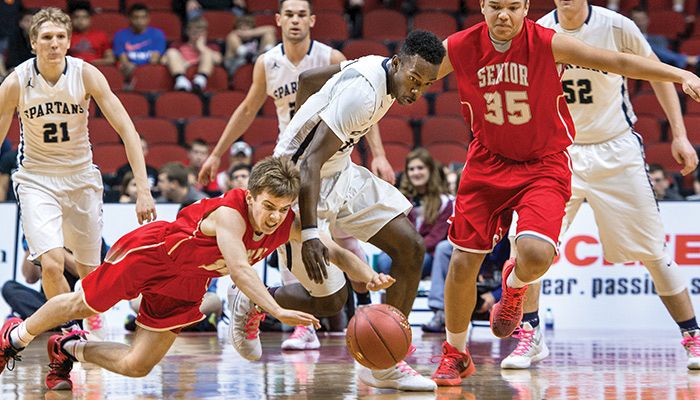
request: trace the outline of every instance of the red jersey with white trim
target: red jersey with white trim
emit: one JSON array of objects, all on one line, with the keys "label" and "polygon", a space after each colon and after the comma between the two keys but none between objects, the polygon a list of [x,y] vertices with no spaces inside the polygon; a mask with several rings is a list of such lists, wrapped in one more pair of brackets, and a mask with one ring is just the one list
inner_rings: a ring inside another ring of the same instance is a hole
[{"label": "red jersey with white trim", "polygon": [[263,259],[273,251],[288,241],[294,218],[294,212],[290,210],[285,219],[271,235],[256,235],[248,217],[248,205],[245,198],[247,190],[241,189],[234,189],[219,197],[208,199],[203,199],[181,210],[178,214],[176,220],[165,227],[164,247],[167,254],[181,270],[180,275],[216,277],[229,274],[229,272],[218,246],[216,236],[205,236],[199,228],[201,221],[219,207],[229,207],[238,211],[246,222],[246,229],[243,240],[248,256],[248,262],[252,265]]},{"label": "red jersey with white trim", "polygon": [[491,152],[516,161],[532,160],[565,150],[573,141],[575,133],[573,121],[569,113],[562,89],[561,78],[563,70],[554,60],[551,44],[555,31],[537,25],[529,19],[525,19],[521,32],[508,43],[502,46],[492,43],[485,21],[448,37],[448,53],[457,78],[459,92],[462,104],[462,112],[468,124],[471,120],[471,126],[475,138]]}]

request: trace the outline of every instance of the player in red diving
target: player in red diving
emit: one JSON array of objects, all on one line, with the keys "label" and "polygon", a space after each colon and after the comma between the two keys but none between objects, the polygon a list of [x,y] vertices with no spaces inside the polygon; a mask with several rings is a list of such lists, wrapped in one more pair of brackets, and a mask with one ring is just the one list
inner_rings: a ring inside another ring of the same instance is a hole
[{"label": "player in red diving", "polygon": [[476,280],[483,258],[508,231],[513,211],[518,213],[516,240],[517,257],[503,265],[503,297],[491,312],[491,329],[497,337],[508,337],[521,322],[523,298],[527,285],[544,275],[555,256],[565,205],[571,194],[571,169],[567,149],[575,135],[573,122],[568,111],[560,80],[566,63],[640,79],[681,83],[685,92],[697,101],[700,90],[700,79],[692,73],[634,55],[593,48],[574,38],[540,26],[525,18],[529,5],[528,0],[481,0],[481,9],[486,21],[448,37],[443,43],[447,53],[440,68],[439,78],[455,71],[464,116],[474,133],[459,186],[454,214],[448,237],[454,247],[445,286],[446,337],[441,362],[432,378],[440,385],[458,385],[475,370],[466,346],[467,330],[476,299]]},{"label": "player in red diving", "polygon": [[[198,322],[206,317],[198,309],[211,279],[229,274],[235,285],[262,309],[290,326],[318,324],[318,320],[310,314],[283,308],[276,303],[251,265],[261,260],[289,239],[290,234],[301,236],[291,205],[296,201],[300,185],[299,172],[289,160],[269,157],[258,163],[251,172],[248,190],[234,189],[220,197],[202,200],[183,209],[173,222],[153,222],[128,233],[115,243],[103,264],[82,280],[82,292],[62,294],[51,299],[25,321],[15,318],[9,319],[0,330],[0,373],[9,360],[18,360],[18,353],[36,336],[67,320],[84,318],[108,310],[119,301],[143,295],[137,319],[137,332],[130,346],[119,343],[86,341],[80,331],[51,336],[48,343],[50,370],[46,382],[48,389],[71,389],[70,372],[74,361],[90,362],[122,375],[137,377],[145,376],[161,360],[173,343],[182,327]],[[326,245],[332,246],[331,257],[342,264],[347,257],[370,269],[350,253],[341,249],[328,238]],[[391,286],[392,278],[374,273],[368,280],[380,286]]]}]

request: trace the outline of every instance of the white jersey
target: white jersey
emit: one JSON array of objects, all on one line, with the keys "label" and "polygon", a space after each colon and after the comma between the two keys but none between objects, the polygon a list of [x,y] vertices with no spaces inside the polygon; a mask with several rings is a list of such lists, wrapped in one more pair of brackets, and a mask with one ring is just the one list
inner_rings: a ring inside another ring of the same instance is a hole
[{"label": "white jersey", "polygon": [[[575,143],[580,144],[602,143],[629,131],[637,119],[632,109],[627,90],[626,78],[610,73],[572,65],[566,65],[562,80],[564,93],[576,128]],[[595,47],[647,57],[652,54],[651,48],[638,27],[629,19],[617,13],[598,6],[589,6],[589,15],[582,27],[574,31],[565,30],[560,26],[556,9],[537,21],[541,25],[553,29],[559,33],[567,34]]]},{"label": "white jersey", "polygon": [[349,165],[352,148],[368,131],[371,126],[375,124],[383,117],[394,102],[393,98],[387,91],[388,67],[389,58],[377,56],[368,56],[341,63],[342,70],[329,79],[319,91],[310,97],[294,116],[285,131],[281,134],[274,152],[275,156],[290,156],[295,163],[306,156],[305,151],[310,143],[318,125],[322,120],[344,144],[324,165],[321,170],[321,178],[328,177],[342,171]]},{"label": "white jersey", "polygon": [[35,57],[24,62],[15,69],[19,82],[20,91],[19,95],[18,113],[20,121],[20,142],[18,148],[18,165],[25,170],[42,174],[69,174],[83,170],[92,165],[92,155],[87,128],[89,101],[82,78],[83,60],[67,56],[65,70],[55,85],[51,86],[39,73]]},{"label": "white jersey", "polygon": [[299,75],[306,70],[331,65],[332,48],[322,43],[312,40],[306,55],[296,66],[286,57],[284,47],[282,43],[264,53],[264,64],[266,79],[267,95],[273,98],[277,112],[279,133],[284,132],[295,111],[295,102]]}]

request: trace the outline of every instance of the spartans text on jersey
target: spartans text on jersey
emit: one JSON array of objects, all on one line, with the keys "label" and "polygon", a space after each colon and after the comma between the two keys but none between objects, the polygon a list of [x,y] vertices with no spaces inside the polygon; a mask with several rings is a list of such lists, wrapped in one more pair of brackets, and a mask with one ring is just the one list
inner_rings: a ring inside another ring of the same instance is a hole
[{"label": "spartans text on jersey", "polygon": [[84,108],[78,104],[71,104],[59,101],[53,101],[35,105],[23,111],[24,116],[29,119],[33,119],[35,118],[53,114],[81,114],[85,112]]}]

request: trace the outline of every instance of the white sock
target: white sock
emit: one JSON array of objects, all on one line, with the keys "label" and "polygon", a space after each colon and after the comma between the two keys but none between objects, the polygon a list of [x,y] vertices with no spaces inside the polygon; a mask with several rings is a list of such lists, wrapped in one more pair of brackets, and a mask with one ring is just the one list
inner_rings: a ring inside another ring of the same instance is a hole
[{"label": "white sock", "polygon": [[84,349],[87,343],[87,341],[77,338],[72,340],[66,341],[63,345],[63,349],[68,353],[74,357],[81,362],[85,362],[84,355]]},{"label": "white sock", "polygon": [[517,267],[515,267],[511,272],[507,279],[506,283],[508,287],[518,289],[516,288],[521,288],[527,285],[528,285],[529,282],[525,282],[521,280],[517,277],[516,272]]},{"label": "white sock", "polygon": [[461,332],[457,333],[451,332],[448,329],[446,332],[447,342],[452,346],[456,348],[459,352],[466,353],[467,335],[468,330]]},{"label": "white sock", "polygon": [[23,321],[14,329],[10,333],[10,337],[11,345],[17,349],[21,349],[27,346],[36,336],[30,334],[27,330],[25,321]]}]

